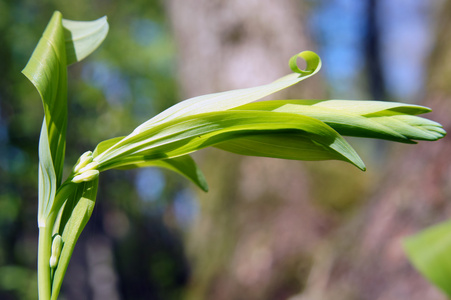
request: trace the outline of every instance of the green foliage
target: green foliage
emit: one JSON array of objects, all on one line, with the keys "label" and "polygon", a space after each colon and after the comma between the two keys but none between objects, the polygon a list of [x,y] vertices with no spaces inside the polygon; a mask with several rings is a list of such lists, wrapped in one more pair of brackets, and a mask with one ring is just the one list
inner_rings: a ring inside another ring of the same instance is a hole
[{"label": "green foliage", "polygon": [[404,242],[404,247],[409,258],[414,265],[424,276],[441,289],[451,298],[451,258],[450,254],[451,248],[451,221],[447,221],[429,228],[411,237],[407,238]]},{"label": "green foliage", "polygon": [[416,115],[430,112],[430,109],[425,107],[394,102],[374,101],[326,100],[277,100],[253,103],[239,107],[236,109],[255,110],[263,110],[279,112],[289,112],[312,117],[321,120],[341,134],[348,136],[375,138],[407,143],[416,143],[412,140],[424,140],[433,141],[441,138],[446,134],[441,125],[436,122],[416,116]]},{"label": "green foliage", "polygon": [[60,254],[59,261],[52,280],[51,299],[57,299],[61,285],[75,245],[81,233],[88,221],[94,208],[97,193],[98,181],[97,178],[91,181],[79,184],[74,192],[68,198],[64,205],[59,222],[55,224],[54,231],[61,234],[63,243],[63,247]]},{"label": "green foliage", "polygon": [[[67,65],[85,57],[97,48],[106,36],[108,26],[105,18],[92,22],[63,21],[61,13],[55,12],[33,54],[23,72],[35,86],[41,97],[44,108],[44,119],[41,132],[39,146],[39,199],[38,224],[40,229],[38,270],[39,284],[39,298],[44,299],[56,298],[59,293],[51,293],[52,287],[59,289],[63,276],[59,270],[67,269],[68,259],[61,261],[55,271],[55,276],[51,275],[52,264],[51,259],[58,261],[59,258],[51,257],[51,244],[52,234],[63,232],[63,242],[62,255],[68,252],[70,258],[75,242],[71,243],[71,239],[77,239],[92,211],[93,206],[80,212],[73,210],[74,213],[66,224],[71,224],[77,221],[81,215],[84,222],[76,223],[78,227],[71,231],[71,236],[64,239],[64,229],[54,227],[57,216],[61,217],[60,209],[67,200],[57,201],[57,188],[61,187],[61,181],[63,169],[66,140],[67,114]],[[80,189],[72,185],[63,185],[66,196],[79,194],[74,192]],[[83,193],[89,191],[88,187],[81,192],[80,198],[75,200],[76,203],[83,199]]]},{"label": "green foliage", "polygon": [[[173,170],[185,176],[204,190],[208,189],[205,178],[189,154],[200,149],[211,146],[239,154],[299,160],[342,160],[353,164],[364,171],[364,164],[356,152],[341,135],[378,138],[409,143],[419,140],[436,140],[446,135],[440,124],[415,116],[430,111],[425,107],[396,103],[335,100],[325,101],[299,100],[282,100],[250,103],[293,85],[317,73],[321,66],[321,59],[314,53],[306,50],[290,58],[289,66],[295,72],[266,85],[197,97],[180,102],[140,125],[130,135],[113,138],[99,143],[93,152],[85,152],[77,162],[66,180],[62,183],[62,174],[66,141],[67,107],[67,66],[84,58],[97,48],[106,36],[108,25],[105,18],[90,22],[83,22],[63,20],[60,12],[55,12],[24,72],[39,92],[44,106],[44,117],[39,146],[40,171],[39,176],[39,200],[38,223],[40,231],[38,263],[39,299],[57,299],[63,278],[75,245],[93,210],[97,192],[99,173],[105,170],[155,166]],[[301,70],[296,63],[299,57],[307,62],[305,70]]]}]

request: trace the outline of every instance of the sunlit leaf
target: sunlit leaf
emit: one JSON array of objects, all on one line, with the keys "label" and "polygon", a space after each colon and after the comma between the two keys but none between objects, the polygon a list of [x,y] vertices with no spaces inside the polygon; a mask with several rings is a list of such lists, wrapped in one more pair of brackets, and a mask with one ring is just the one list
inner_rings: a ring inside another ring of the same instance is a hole
[{"label": "sunlit leaf", "polygon": [[404,248],[409,258],[415,267],[429,280],[440,288],[451,298],[451,254],[451,220],[445,222],[429,228],[411,237],[407,238],[404,242]]},{"label": "sunlit leaf", "polygon": [[122,137],[117,137],[106,140],[98,144],[93,152],[93,156],[99,156],[99,155],[107,150],[125,138],[125,136],[120,136]]},{"label": "sunlit leaf", "polygon": [[[123,139],[109,149],[94,157],[94,161],[98,163],[98,170],[112,169],[118,166],[133,163],[138,154],[140,159],[149,160],[155,160],[171,158],[187,154],[200,149],[238,138],[263,134],[290,134],[303,137],[300,141],[305,144],[305,139],[310,139],[312,143],[322,146],[324,159],[339,159],[353,163],[361,169],[365,168],[363,162],[348,143],[334,130],[322,122],[313,118],[289,113],[278,113],[262,111],[225,111],[219,112],[207,113],[181,118],[158,125],[137,134],[132,134]],[[312,157],[310,152],[304,155],[300,153],[296,158],[292,156],[286,158],[295,159],[308,159]],[[278,150],[274,156],[279,157],[282,152]],[[326,152],[330,152],[327,158]],[[269,152],[267,156],[271,156]]]},{"label": "sunlit leaf", "polygon": [[430,109],[420,106],[399,103],[378,101],[333,100],[276,100],[274,101],[266,101],[247,104],[236,108],[238,110],[261,110],[279,112],[287,112],[296,113],[319,119],[327,124],[343,135],[372,138],[384,139],[407,143],[414,143],[414,140],[427,140],[432,141],[442,138],[446,133],[440,124],[430,120],[416,116],[418,114],[429,112]]},{"label": "sunlit leaf", "polygon": [[39,181],[44,185],[40,187],[39,208],[38,219],[42,225],[47,214],[48,215],[56,189],[61,183],[64,159],[67,121],[67,64],[80,60],[96,49],[103,40],[108,30],[108,25],[105,18],[90,22],[80,22],[63,20],[61,13],[55,12],[52,17],[29,61],[23,72],[34,85],[40,94],[44,109],[44,123],[43,128],[46,132],[41,131],[40,146],[40,166]]},{"label": "sunlit leaf", "polygon": [[103,42],[108,32],[109,27],[106,16],[93,21],[75,21],[63,19],[62,24],[65,30],[65,35],[67,59],[67,64],[69,65],[74,63],[80,61],[97,49],[99,45]]},{"label": "sunlit leaf", "polygon": [[338,152],[333,152],[327,147],[315,142],[304,134],[278,132],[280,133],[274,133],[251,135],[237,138],[224,142],[215,145],[216,148],[242,155],[269,157],[285,159],[314,161],[321,160],[329,160],[333,159],[338,160],[343,160],[343,156]]},{"label": "sunlit leaf", "polygon": [[61,24],[62,18],[61,13],[55,12],[42,36],[27,65],[23,71],[24,75],[33,83],[40,95],[43,103],[48,139],[48,144],[50,156],[46,156],[40,157],[41,164],[54,167],[56,178],[52,179],[52,184],[59,185],[61,181],[64,158],[67,117],[67,72],[64,30]]}]

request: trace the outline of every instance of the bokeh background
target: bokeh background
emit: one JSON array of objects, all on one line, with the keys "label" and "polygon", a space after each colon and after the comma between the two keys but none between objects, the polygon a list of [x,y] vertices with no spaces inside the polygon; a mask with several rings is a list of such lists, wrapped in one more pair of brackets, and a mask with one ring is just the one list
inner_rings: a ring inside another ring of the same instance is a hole
[{"label": "bokeh background", "polygon": [[[0,0],[0,299],[37,299],[36,269],[37,247],[37,144],[43,113],[37,92],[21,73],[54,10],[60,10],[66,19],[91,20],[107,14],[111,30],[103,45],[88,59],[69,68],[69,114],[66,173],[84,150],[91,150],[102,140],[129,133],[137,125],[180,100],[196,95],[264,84],[290,72],[286,61],[294,54],[307,49],[316,51],[323,58],[323,69],[318,75],[274,97],[278,98],[347,99],[373,99],[423,104],[435,109],[428,117],[440,122],[450,131],[451,99],[451,0],[403,0],[256,0],[64,1]],[[154,299],[158,300],[245,299],[336,300],[445,299],[444,295],[420,276],[406,260],[401,243],[403,238],[450,216],[451,178],[450,139],[446,137],[441,141],[413,146],[366,140],[351,140],[368,166],[365,174],[342,162],[298,162],[261,158],[242,157],[212,149],[204,150],[195,155],[209,182],[210,192],[205,194],[176,174],[153,168],[128,171],[108,171],[101,176],[96,208],[76,247],[59,299]]]}]

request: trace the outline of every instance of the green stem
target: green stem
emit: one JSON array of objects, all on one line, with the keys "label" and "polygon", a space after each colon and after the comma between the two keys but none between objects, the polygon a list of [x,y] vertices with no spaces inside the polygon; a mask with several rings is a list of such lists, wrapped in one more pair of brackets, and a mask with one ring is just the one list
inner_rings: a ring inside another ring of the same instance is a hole
[{"label": "green stem", "polygon": [[39,233],[38,256],[38,290],[39,300],[51,300],[52,280],[50,262],[52,241],[53,231],[55,220],[57,216],[57,212],[52,211],[45,220],[39,227]]},{"label": "green stem", "polygon": [[51,228],[45,227],[39,227],[39,234],[38,257],[38,286],[39,300],[49,300],[51,295],[51,286],[50,267],[49,262],[51,253],[51,246],[52,232]]}]

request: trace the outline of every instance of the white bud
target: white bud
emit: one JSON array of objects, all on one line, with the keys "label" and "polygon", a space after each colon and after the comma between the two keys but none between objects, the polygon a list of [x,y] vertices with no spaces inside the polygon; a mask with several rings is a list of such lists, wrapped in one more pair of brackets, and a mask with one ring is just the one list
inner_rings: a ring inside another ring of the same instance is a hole
[{"label": "white bud", "polygon": [[76,176],[72,179],[72,182],[77,183],[85,182],[94,180],[95,179],[99,176],[99,171],[97,170],[88,170]]},{"label": "white bud", "polygon": [[79,170],[78,173],[84,173],[90,170],[94,170],[97,169],[98,165],[98,163],[96,162],[91,162],[89,163]]},{"label": "white bud", "polygon": [[81,169],[87,165],[92,162],[93,158],[92,157],[92,151],[86,151],[85,153],[81,155],[75,167],[74,168],[74,173],[78,173]]},{"label": "white bud", "polygon": [[51,255],[49,263],[50,264],[50,268],[54,269],[57,265],[60,257],[63,244],[62,238],[60,235],[56,235],[53,240],[51,250]]}]

